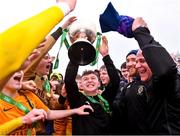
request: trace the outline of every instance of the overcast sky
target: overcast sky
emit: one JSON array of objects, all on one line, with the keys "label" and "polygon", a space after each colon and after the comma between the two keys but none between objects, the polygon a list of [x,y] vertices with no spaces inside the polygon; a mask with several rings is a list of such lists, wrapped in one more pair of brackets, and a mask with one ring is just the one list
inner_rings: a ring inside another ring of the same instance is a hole
[{"label": "overcast sky", "polygon": [[[119,14],[131,16],[135,18],[141,16],[147,22],[152,34],[156,40],[160,42],[170,53],[180,51],[180,4],[179,0],[111,0],[112,3],[116,9],[119,13]],[[20,21],[38,13],[44,9],[48,8],[50,5],[54,4],[54,0],[0,0],[0,29],[1,33],[4,30]],[[122,63],[125,59],[126,54],[132,49],[137,49],[138,47],[137,42],[133,38],[131,39],[126,38],[116,32],[108,32],[108,33],[103,34],[107,36],[109,45],[109,53],[117,68],[119,68]],[[105,9],[110,0],[81,0],[77,0],[77,4],[75,9],[69,16],[75,15],[79,18],[88,18],[88,20],[91,20],[96,23],[97,27],[97,31],[100,31],[99,20],[99,16]],[[69,60],[67,55],[67,51],[65,47],[63,47],[60,52],[60,65],[58,71],[64,74],[65,69]],[[94,69],[99,67],[103,64],[100,56],[98,64],[94,67],[86,66],[80,67],[80,73],[85,69]],[[54,57],[57,53],[57,49],[60,43],[59,39],[56,44],[50,52]],[[61,25],[61,23],[55,27],[56,28]],[[65,20],[69,17],[67,16],[64,20]]]}]

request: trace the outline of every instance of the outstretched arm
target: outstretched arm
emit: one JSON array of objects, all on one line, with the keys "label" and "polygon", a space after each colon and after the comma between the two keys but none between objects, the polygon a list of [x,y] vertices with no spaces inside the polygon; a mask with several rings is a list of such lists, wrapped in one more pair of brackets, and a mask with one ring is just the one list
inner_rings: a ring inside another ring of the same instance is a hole
[{"label": "outstretched arm", "polygon": [[135,38],[137,41],[143,53],[143,55],[145,58],[154,75],[155,75],[158,77],[160,77],[166,75],[174,75],[176,72],[176,65],[173,60],[172,58],[165,48],[158,43],[158,42],[154,40],[153,35],[152,37],[145,21],[141,18],[136,18],[133,23],[132,28]]},{"label": "outstretched arm", "polygon": [[2,58],[0,62],[0,71],[4,71],[0,74],[0,80],[4,80],[8,75],[14,72],[18,69],[19,69],[22,64],[32,51],[35,47],[36,48],[39,44],[51,30],[54,26],[62,20],[65,15],[66,15],[75,8],[76,0],[58,0],[58,6],[54,6],[32,17],[17,24],[0,34],[0,58]]},{"label": "outstretched arm", "polygon": [[58,39],[61,35],[63,31],[62,30],[67,28],[72,23],[77,19],[75,18],[77,17],[73,16],[69,18],[62,24],[62,27],[60,27],[50,35],[48,36],[47,37],[39,46],[43,46],[42,47],[37,49],[40,53],[40,55],[35,59],[31,62],[30,63],[27,68],[26,67],[24,71],[25,75],[24,75],[25,77],[25,81],[28,77],[28,76],[32,74],[32,72],[33,74],[37,66],[41,60],[48,52],[54,45]]},{"label": "outstretched arm", "polygon": [[67,110],[49,110],[47,113],[47,119],[51,120],[58,119],[73,115],[73,114],[84,115],[89,115],[89,112],[85,112],[84,110],[86,109],[90,109],[93,113],[93,110],[91,106],[89,105],[84,105],[78,108]]}]

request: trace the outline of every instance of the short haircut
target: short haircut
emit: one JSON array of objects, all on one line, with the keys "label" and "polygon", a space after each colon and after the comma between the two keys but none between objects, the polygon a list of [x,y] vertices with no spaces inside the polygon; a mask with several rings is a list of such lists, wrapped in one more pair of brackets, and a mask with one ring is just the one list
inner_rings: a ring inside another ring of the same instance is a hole
[{"label": "short haircut", "polygon": [[86,70],[84,71],[83,72],[81,77],[92,74],[96,75],[99,81],[100,81],[99,75],[97,74],[98,73],[92,70]]},{"label": "short haircut", "polygon": [[82,77],[79,73],[78,75],[77,73],[76,80],[81,80],[81,76]]},{"label": "short haircut", "polygon": [[106,66],[104,65],[103,64],[100,68],[100,70],[106,70]]},{"label": "short haircut", "polygon": [[126,62],[123,62],[121,65],[120,69],[124,69],[122,68],[126,69]]}]

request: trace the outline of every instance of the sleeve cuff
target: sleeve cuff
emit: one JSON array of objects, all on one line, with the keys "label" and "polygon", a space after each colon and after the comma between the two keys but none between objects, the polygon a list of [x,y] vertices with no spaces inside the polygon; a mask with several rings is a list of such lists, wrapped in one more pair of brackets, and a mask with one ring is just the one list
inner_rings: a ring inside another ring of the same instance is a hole
[{"label": "sleeve cuff", "polygon": [[109,57],[111,56],[107,55],[103,57],[103,61],[109,60],[111,58]]},{"label": "sleeve cuff", "polygon": [[144,27],[141,27],[137,28],[134,32],[134,36],[138,43],[141,49],[142,49],[146,46],[150,44],[151,44],[154,39],[150,34],[150,32],[148,28]]},{"label": "sleeve cuff", "polygon": [[52,37],[56,40],[58,40],[59,36],[60,37],[62,33],[62,28],[60,26],[56,31],[51,34]]}]

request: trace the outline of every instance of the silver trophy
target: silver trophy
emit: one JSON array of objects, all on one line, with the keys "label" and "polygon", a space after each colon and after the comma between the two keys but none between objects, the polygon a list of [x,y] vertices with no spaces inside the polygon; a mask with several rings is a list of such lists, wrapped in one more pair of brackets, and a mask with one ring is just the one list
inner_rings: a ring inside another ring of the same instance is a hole
[{"label": "silver trophy", "polygon": [[93,42],[95,41],[96,37],[96,25],[89,21],[82,21],[76,20],[78,21],[73,22],[70,27],[69,30],[69,37],[72,44],[69,49],[68,51],[68,55],[71,62],[75,64],[82,65],[86,65],[90,63],[94,60],[96,55],[96,51],[94,47],[93,46]]}]

